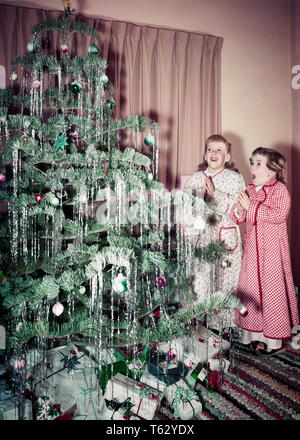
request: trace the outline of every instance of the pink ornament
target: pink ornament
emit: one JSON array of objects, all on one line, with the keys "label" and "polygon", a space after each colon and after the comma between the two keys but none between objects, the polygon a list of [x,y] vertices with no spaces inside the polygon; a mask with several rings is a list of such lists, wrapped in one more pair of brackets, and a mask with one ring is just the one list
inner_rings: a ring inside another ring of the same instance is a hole
[{"label": "pink ornament", "polygon": [[159,276],[156,280],[156,284],[160,287],[164,287],[166,285],[166,281],[165,277],[161,276]]},{"label": "pink ornament", "polygon": [[169,360],[174,360],[176,358],[176,354],[172,349],[171,347],[167,355]]},{"label": "pink ornament", "polygon": [[65,54],[69,54],[68,53],[69,50],[67,45],[66,44],[62,44],[60,47],[61,52]]},{"label": "pink ornament", "polygon": [[80,136],[79,132],[75,130],[72,134],[72,138],[73,140],[77,140],[81,137]]},{"label": "pink ornament", "polygon": [[32,88],[36,89],[34,90],[39,90],[41,86],[41,84],[39,80],[34,80],[32,83]]},{"label": "pink ornament", "polygon": [[63,312],[64,308],[62,304],[59,302],[57,302],[57,303],[53,305],[52,310],[53,314],[57,316],[60,316]]},{"label": "pink ornament", "polygon": [[14,369],[17,370],[21,370],[25,368],[26,366],[26,359],[24,358],[20,358],[20,357],[16,359],[15,358],[14,365]]},{"label": "pink ornament", "polygon": [[0,174],[0,183],[5,183],[6,180],[6,176],[4,174]]}]

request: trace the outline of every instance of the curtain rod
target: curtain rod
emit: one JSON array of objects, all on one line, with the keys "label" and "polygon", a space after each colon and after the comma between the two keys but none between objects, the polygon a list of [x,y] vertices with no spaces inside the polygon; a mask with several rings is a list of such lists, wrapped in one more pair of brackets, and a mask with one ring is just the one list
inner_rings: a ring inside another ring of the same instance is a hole
[{"label": "curtain rod", "polygon": [[[128,21],[111,17],[103,16],[95,16],[81,13],[80,11],[76,13],[72,13],[69,15],[81,16],[87,18],[96,20],[97,19],[107,21],[111,21],[130,24],[138,26],[142,26],[151,28],[156,29],[162,29],[166,30],[184,32],[192,34],[208,36],[221,39],[223,40],[223,37],[218,36],[205,32],[187,30],[174,27],[174,28],[161,25],[157,25],[139,22]],[[36,9],[38,10],[59,12],[63,13],[64,9],[50,8],[45,9],[36,7],[34,5],[32,6],[24,5],[26,6],[18,5],[13,5],[10,3],[5,3],[1,2],[0,5],[6,6],[10,6],[16,8]]]}]

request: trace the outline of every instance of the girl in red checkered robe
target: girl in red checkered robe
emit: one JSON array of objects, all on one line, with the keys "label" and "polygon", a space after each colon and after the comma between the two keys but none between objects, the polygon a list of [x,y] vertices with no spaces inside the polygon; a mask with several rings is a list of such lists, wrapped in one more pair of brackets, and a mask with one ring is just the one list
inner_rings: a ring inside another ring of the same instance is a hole
[{"label": "girl in red checkered robe", "polygon": [[282,340],[291,338],[291,328],[299,323],[299,318],[296,298],[291,268],[286,222],[290,207],[290,196],[285,184],[284,178],[286,163],[285,158],[278,152],[265,148],[258,148],[253,151],[250,163],[252,182],[245,191],[239,194],[237,203],[232,207],[231,218],[238,224],[246,221],[246,226],[242,265],[239,280],[237,294],[243,305],[242,310],[236,310],[235,321],[242,330],[242,343],[247,344],[257,341],[270,353],[282,348]]}]

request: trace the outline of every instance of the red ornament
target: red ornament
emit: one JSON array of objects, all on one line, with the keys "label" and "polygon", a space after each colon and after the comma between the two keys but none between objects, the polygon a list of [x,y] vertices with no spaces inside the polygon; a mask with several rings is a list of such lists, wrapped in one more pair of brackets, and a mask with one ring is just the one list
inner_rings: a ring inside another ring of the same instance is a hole
[{"label": "red ornament", "polygon": [[165,277],[161,276],[159,276],[156,280],[156,284],[160,287],[164,287],[166,285],[166,281]]},{"label": "red ornament", "polygon": [[0,183],[5,183],[6,180],[6,176],[4,174],[0,174]]},{"label": "red ornament", "polygon": [[68,50],[69,50],[67,45],[66,44],[62,44],[60,47],[61,52],[65,54],[68,54]]},{"label": "red ornament", "polygon": [[154,312],[154,317],[157,319],[161,318],[160,317],[160,310],[158,310]]},{"label": "red ornament", "polygon": [[19,358],[21,357],[17,358],[14,362],[14,369],[17,370],[23,370],[26,366],[26,359],[24,358]]},{"label": "red ornament", "polygon": [[43,195],[41,194],[36,194],[36,201],[38,202],[42,201],[43,197]]}]

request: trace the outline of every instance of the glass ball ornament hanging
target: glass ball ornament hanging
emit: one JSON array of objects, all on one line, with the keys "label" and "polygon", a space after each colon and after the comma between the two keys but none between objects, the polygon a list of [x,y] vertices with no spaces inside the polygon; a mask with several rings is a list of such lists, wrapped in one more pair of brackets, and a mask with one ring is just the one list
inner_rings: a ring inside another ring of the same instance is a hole
[{"label": "glass ball ornament hanging", "polygon": [[27,134],[23,134],[25,135],[22,135],[21,139],[23,143],[24,144],[28,144],[30,141],[30,136]]},{"label": "glass ball ornament hanging", "polygon": [[12,72],[10,76],[10,80],[12,81],[16,81],[18,78],[18,76],[16,72]]},{"label": "glass ball ornament hanging", "polygon": [[195,229],[202,231],[205,228],[206,224],[205,219],[202,217],[197,217],[195,220],[193,225]]},{"label": "glass ball ornament hanging", "polygon": [[65,44],[61,44],[60,49],[63,54],[67,55],[69,51],[67,44],[63,43]]},{"label": "glass ball ornament hanging", "polygon": [[82,89],[82,84],[75,80],[71,82],[70,87],[71,91],[76,94],[81,93]]},{"label": "glass ball ornament hanging", "polygon": [[154,136],[152,134],[148,134],[144,139],[144,143],[148,146],[152,147],[154,144]]},{"label": "glass ball ornament hanging", "polygon": [[57,207],[59,204],[59,200],[54,194],[52,195],[51,195],[50,199],[50,203],[53,207]]},{"label": "glass ball ornament hanging", "polygon": [[38,193],[35,197],[37,202],[41,202],[43,199],[43,194]]},{"label": "glass ball ornament hanging", "polygon": [[114,109],[116,106],[115,101],[111,98],[110,98],[106,100],[105,105],[106,107],[110,109]]},{"label": "glass ball ornament hanging", "polygon": [[84,294],[86,292],[86,288],[84,286],[80,286],[79,291],[80,294]]},{"label": "glass ball ornament hanging", "polygon": [[158,286],[159,287],[164,287],[166,284],[166,278],[164,276],[160,275],[158,278],[157,276],[156,283]]},{"label": "glass ball ornament hanging", "polygon": [[25,369],[26,365],[26,359],[24,358],[18,357],[18,358],[14,360],[14,369],[17,370],[21,370]]},{"label": "glass ball ornament hanging", "polygon": [[95,44],[91,44],[88,49],[88,53],[92,55],[97,55],[99,53],[99,49],[97,45]]},{"label": "glass ball ornament hanging", "polygon": [[2,184],[6,182],[6,178],[5,174],[2,174],[1,172],[0,177],[0,183]]},{"label": "glass ball ornament hanging", "polygon": [[78,131],[76,129],[72,134],[72,139],[75,140],[75,141],[80,139],[80,135]]},{"label": "glass ball ornament hanging", "polygon": [[126,292],[127,290],[127,279],[123,274],[119,273],[117,277],[112,281],[112,289],[117,293],[122,294]]},{"label": "glass ball ornament hanging", "polygon": [[55,316],[59,316],[63,313],[64,309],[64,307],[59,301],[55,303],[52,308],[52,311]]},{"label": "glass ball ornament hanging", "polygon": [[36,79],[36,81],[35,79],[32,83],[32,88],[36,90],[39,90],[41,86],[41,85],[40,81]]},{"label": "glass ball ornament hanging", "polygon": [[32,41],[28,43],[27,46],[27,50],[29,53],[33,53],[36,52],[38,47],[37,48],[37,44],[33,41]]},{"label": "glass ball ornament hanging", "polygon": [[104,85],[107,84],[108,80],[108,76],[106,74],[102,74],[100,77],[100,83]]}]

